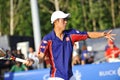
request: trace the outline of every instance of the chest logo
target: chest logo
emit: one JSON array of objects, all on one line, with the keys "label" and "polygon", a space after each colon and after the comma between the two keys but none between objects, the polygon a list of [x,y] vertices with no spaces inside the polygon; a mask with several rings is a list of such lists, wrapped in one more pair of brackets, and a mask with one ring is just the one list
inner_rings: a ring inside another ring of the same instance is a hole
[{"label": "chest logo", "polygon": [[70,38],[68,37],[66,37],[66,41],[70,41]]}]

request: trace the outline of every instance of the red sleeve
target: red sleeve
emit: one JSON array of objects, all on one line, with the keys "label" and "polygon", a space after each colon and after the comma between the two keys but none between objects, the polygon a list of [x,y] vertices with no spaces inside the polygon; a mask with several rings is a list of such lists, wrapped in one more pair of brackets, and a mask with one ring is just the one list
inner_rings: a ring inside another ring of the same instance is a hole
[{"label": "red sleeve", "polygon": [[72,34],[70,35],[72,42],[73,43],[77,41],[85,40],[89,37],[88,36],[87,34]]}]

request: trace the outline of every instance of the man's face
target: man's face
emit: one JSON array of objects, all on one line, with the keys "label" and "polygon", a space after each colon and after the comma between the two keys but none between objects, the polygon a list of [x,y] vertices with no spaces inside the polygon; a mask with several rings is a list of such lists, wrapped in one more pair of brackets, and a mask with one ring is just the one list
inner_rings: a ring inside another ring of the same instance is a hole
[{"label": "man's face", "polygon": [[67,19],[66,18],[64,19],[65,18],[61,18],[57,20],[56,23],[58,24],[56,24],[59,29],[61,30],[65,30],[66,29]]}]

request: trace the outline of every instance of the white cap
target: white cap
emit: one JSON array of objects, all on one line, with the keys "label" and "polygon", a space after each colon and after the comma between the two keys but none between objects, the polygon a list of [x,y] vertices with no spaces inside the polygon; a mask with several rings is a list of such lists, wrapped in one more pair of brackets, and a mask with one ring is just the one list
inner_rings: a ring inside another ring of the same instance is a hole
[{"label": "white cap", "polygon": [[70,16],[70,14],[69,13],[65,13],[61,11],[56,11],[52,13],[51,18],[51,23],[53,24],[55,20],[59,19],[60,18],[66,18]]}]

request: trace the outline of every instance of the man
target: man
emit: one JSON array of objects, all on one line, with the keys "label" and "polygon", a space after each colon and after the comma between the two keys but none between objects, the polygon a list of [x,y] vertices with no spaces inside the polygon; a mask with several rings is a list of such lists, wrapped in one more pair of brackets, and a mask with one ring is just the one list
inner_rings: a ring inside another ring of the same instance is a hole
[{"label": "man", "polygon": [[[40,46],[39,52],[38,55],[39,59],[44,59],[44,58],[46,55],[50,57],[49,58],[51,66],[50,75],[50,79],[48,80],[76,80],[71,78],[73,78],[72,65],[71,66],[72,58],[73,46],[76,41],[86,40],[88,38],[96,38],[105,37],[110,39],[114,39],[113,38],[112,36],[115,34],[111,34],[111,31],[107,32],[109,33],[101,32],[81,32],[77,30],[73,29],[68,30],[64,30],[66,29],[67,19],[70,15],[68,12],[67,14],[61,11],[55,11],[51,16],[51,22],[53,25],[53,29],[49,34],[44,37]],[[28,64],[30,63],[25,63]]]},{"label": "man", "polygon": [[72,61],[72,66],[77,65],[75,64],[80,64],[80,58],[79,51],[77,50],[79,50],[77,46],[77,44],[80,44],[77,42],[75,42],[73,46]]},{"label": "man", "polygon": [[29,47],[29,50],[28,59],[33,59],[34,60],[34,64],[31,64],[33,65],[29,68],[34,69],[38,69],[38,66],[39,60],[36,54],[36,51],[35,53],[32,47]]},{"label": "man", "polygon": [[81,65],[87,64],[86,63],[87,58],[88,60],[88,53],[87,46],[85,45],[83,45],[81,51]]},{"label": "man", "polygon": [[119,58],[118,60],[120,53],[120,49],[116,46],[115,45],[113,41],[109,40],[108,39],[108,44],[105,50],[105,57],[107,62],[120,62]]}]

